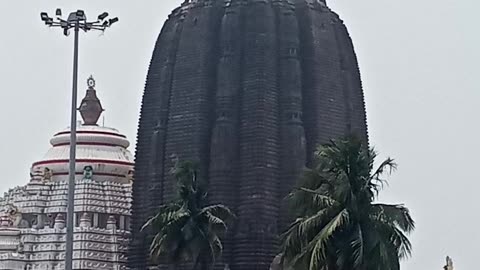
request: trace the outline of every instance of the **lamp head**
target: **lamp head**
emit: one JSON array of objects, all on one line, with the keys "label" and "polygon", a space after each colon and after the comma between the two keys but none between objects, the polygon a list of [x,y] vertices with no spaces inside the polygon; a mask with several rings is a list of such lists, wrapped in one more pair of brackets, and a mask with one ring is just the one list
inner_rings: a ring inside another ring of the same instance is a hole
[{"label": "lamp head", "polygon": [[86,18],[85,14],[83,10],[78,10],[74,12],[72,12],[70,13],[67,20],[69,22],[76,22],[85,21],[86,19]]},{"label": "lamp head", "polygon": [[56,16],[62,17],[60,16],[62,16],[62,12],[60,8],[57,8],[56,11]]},{"label": "lamp head", "polygon": [[42,22],[43,20],[45,23],[48,19],[49,18],[47,13],[46,12],[41,12],[40,14]]},{"label": "lamp head", "polygon": [[114,17],[116,18],[109,19],[109,26],[110,26],[115,23],[119,21],[118,17]]},{"label": "lamp head", "polygon": [[76,20],[79,21],[86,21],[86,16],[84,11],[82,10],[77,10],[75,13]]},{"label": "lamp head", "polygon": [[106,12],[104,12],[98,16],[98,20],[103,21],[109,14]]}]

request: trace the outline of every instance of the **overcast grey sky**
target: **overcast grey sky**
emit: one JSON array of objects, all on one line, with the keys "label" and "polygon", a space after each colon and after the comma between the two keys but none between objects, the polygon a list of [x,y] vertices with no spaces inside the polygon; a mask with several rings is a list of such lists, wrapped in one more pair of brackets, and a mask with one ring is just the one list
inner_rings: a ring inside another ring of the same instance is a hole
[{"label": "overcast grey sky", "polygon": [[[345,0],[330,0],[329,4],[344,20],[353,39],[360,64],[366,98],[370,140],[383,156],[389,155],[397,159],[400,168],[391,178],[390,184],[381,199],[388,202],[403,202],[411,209],[418,225],[412,237],[414,248],[413,257],[402,265],[405,270],[441,270],[447,254],[453,257],[457,270],[477,270],[480,214],[477,196],[479,185],[476,169],[480,147],[480,131],[477,118],[480,114],[480,85],[478,67],[480,60],[479,10],[480,2],[473,0],[412,0],[396,1],[374,0],[359,1]],[[86,87],[86,79],[92,73],[96,79],[98,94],[106,108],[105,123],[122,131],[134,142],[141,98],[147,70],[154,43],[167,15],[182,0],[146,0],[138,1],[116,0],[85,0],[81,1],[61,0],[0,0],[0,101],[0,163],[3,169],[0,191],[28,182],[29,165],[42,157],[49,147],[49,140],[54,133],[69,125],[72,54],[72,37],[64,38],[58,29],[48,29],[40,22],[39,11],[53,12],[57,6],[66,12],[82,7],[92,18],[104,10],[120,17],[120,22],[102,36],[96,33],[81,34],[79,89],[82,98]]]}]

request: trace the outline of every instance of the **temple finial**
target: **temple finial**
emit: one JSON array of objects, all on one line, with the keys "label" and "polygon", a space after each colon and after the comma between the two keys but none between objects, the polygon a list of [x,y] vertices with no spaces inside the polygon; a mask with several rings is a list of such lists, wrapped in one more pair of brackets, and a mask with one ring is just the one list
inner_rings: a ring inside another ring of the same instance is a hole
[{"label": "temple finial", "polygon": [[83,120],[83,125],[97,125],[97,122],[103,110],[102,106],[100,101],[96,95],[95,85],[95,81],[92,75],[87,79],[87,84],[88,88],[86,92],[86,96],[82,99],[79,110]]},{"label": "temple finial", "polygon": [[87,80],[87,85],[89,89],[94,89],[95,87],[95,80],[91,74]]}]

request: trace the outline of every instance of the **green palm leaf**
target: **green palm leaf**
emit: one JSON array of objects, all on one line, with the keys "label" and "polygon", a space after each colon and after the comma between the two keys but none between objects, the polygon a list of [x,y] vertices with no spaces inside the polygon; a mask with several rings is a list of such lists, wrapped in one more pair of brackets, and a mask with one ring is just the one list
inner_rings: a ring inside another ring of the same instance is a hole
[{"label": "green palm leaf", "polygon": [[317,148],[312,168],[306,170],[297,187],[287,197],[297,218],[282,236],[282,252],[284,260],[297,269],[352,270],[398,270],[400,260],[411,255],[412,247],[406,235],[414,230],[415,224],[407,208],[399,203],[394,205],[373,203],[386,183],[384,175],[392,172],[397,166],[393,159],[387,158],[375,169],[376,151],[363,146],[362,142],[354,138],[347,138],[333,141]]},{"label": "green palm leaf", "polygon": [[345,226],[349,224],[349,215],[348,210],[344,209],[322,229],[319,233],[307,247],[306,250],[310,249],[312,247],[310,263],[310,270],[314,270],[319,269],[324,266],[324,262],[326,261],[326,256],[327,252],[326,249],[328,242],[332,239],[335,232]]},{"label": "green palm leaf", "polygon": [[220,204],[205,206],[207,197],[207,194],[202,180],[198,178],[198,164],[191,162],[178,162],[172,172],[177,179],[178,195],[176,199],[171,202],[161,206],[158,210],[157,214],[147,220],[141,230],[148,228],[155,234],[150,246],[151,254],[153,260],[160,259],[166,255],[174,265],[186,261],[190,261],[196,266],[201,265],[202,269],[206,269],[210,267],[222,253],[223,247],[221,239],[221,235],[228,229],[227,221],[236,217],[229,208]]},{"label": "green palm leaf", "polygon": [[354,267],[360,267],[363,263],[364,259],[365,245],[364,241],[363,232],[360,224],[356,224],[356,232],[352,235],[353,239],[350,243],[352,248],[352,254],[354,263]]},{"label": "green palm leaf", "polygon": [[373,218],[386,221],[385,222],[394,224],[395,226],[399,226],[402,230],[408,233],[413,231],[415,227],[415,223],[413,219],[410,214],[409,210],[404,205],[398,204],[391,205],[387,204],[372,204],[372,214]]},{"label": "green palm leaf", "polygon": [[235,214],[227,207],[225,205],[219,204],[215,204],[217,205],[210,205],[203,208],[202,209],[200,212],[201,214],[207,212],[222,219],[222,220],[226,220],[235,218]]}]

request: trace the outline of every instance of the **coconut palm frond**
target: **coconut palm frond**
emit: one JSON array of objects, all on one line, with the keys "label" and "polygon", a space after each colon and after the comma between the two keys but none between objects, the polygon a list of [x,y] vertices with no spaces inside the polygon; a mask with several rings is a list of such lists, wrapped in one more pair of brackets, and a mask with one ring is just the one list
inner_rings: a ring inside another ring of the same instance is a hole
[{"label": "coconut palm frond", "polygon": [[363,231],[360,224],[357,224],[355,229],[355,233],[353,234],[353,238],[350,243],[352,248],[352,255],[353,263],[354,267],[359,267],[363,264],[364,260],[365,248],[365,244],[363,235]]},{"label": "coconut palm frond", "polygon": [[156,259],[164,256],[168,257],[173,264],[178,264],[184,261],[191,261],[195,266],[200,265],[201,269],[209,268],[222,253],[223,247],[220,236],[228,229],[227,220],[231,219],[235,217],[234,213],[227,207],[221,204],[205,206],[207,198],[207,193],[205,189],[205,183],[199,179],[198,164],[191,162],[186,162],[178,161],[175,167],[172,171],[177,180],[177,199],[160,207],[156,215],[148,219],[143,226],[142,229],[150,228],[155,235],[152,241],[150,248],[152,259]]},{"label": "coconut palm frond", "polygon": [[408,233],[412,232],[415,228],[415,223],[412,217],[411,217],[409,209],[403,205],[399,204],[383,204],[377,203],[372,205],[371,214],[372,218],[381,221],[390,223],[401,228],[404,232]]},{"label": "coconut palm frond", "polygon": [[368,183],[370,186],[375,192],[378,197],[378,193],[389,183],[382,177],[385,174],[390,174],[397,169],[397,165],[393,158],[387,158],[380,164],[373,174],[371,174],[370,179]]},{"label": "coconut palm frond", "polygon": [[161,227],[172,218],[181,207],[177,204],[175,203],[171,203],[166,205],[162,205],[159,209],[156,215],[152,217],[147,220],[142,227],[141,230],[145,230],[146,228],[151,226],[154,227],[160,228]]},{"label": "coconut palm frond", "polygon": [[307,250],[311,249],[310,270],[314,270],[318,269],[324,265],[327,259],[325,254],[327,253],[326,249],[328,242],[332,239],[335,232],[347,225],[348,225],[350,218],[348,211],[344,209],[323,228],[319,233],[311,242],[306,248]]},{"label": "coconut palm frond", "polygon": [[203,213],[208,212],[215,216],[216,216],[224,220],[227,220],[232,219],[236,217],[234,213],[226,206],[221,204],[217,204],[213,205],[210,205],[205,207],[201,209],[200,213]]},{"label": "coconut palm frond", "polygon": [[377,155],[374,149],[365,147],[359,139],[349,138],[334,140],[327,144],[320,146],[314,154],[313,166],[305,171],[300,185],[291,192],[288,197],[291,207],[297,218],[282,236],[282,250],[286,262],[297,269],[350,270],[399,270],[399,261],[411,254],[411,244],[406,235],[414,230],[415,224],[408,209],[402,205],[377,204],[373,202],[386,183],[384,176],[396,169],[396,163],[390,157],[384,161],[375,170],[374,166]]}]

